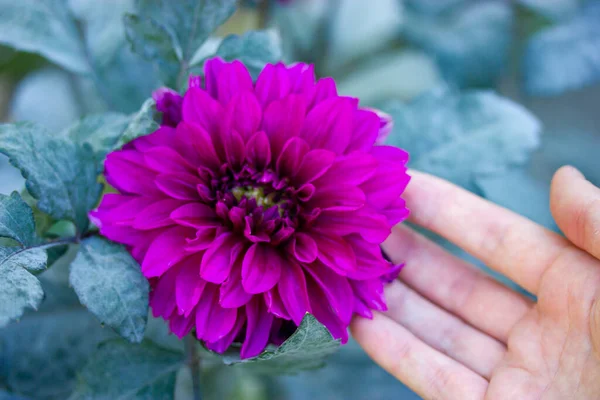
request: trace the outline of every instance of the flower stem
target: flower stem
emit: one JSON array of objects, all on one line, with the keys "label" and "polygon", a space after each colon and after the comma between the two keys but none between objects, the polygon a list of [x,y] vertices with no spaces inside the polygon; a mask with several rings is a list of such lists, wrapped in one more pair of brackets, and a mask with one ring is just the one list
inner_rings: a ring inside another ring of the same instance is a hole
[{"label": "flower stem", "polygon": [[190,369],[192,377],[193,397],[194,400],[201,400],[200,369],[200,358],[197,349],[197,344],[196,340],[193,335],[189,335],[185,338],[184,342],[186,357],[186,361]]}]

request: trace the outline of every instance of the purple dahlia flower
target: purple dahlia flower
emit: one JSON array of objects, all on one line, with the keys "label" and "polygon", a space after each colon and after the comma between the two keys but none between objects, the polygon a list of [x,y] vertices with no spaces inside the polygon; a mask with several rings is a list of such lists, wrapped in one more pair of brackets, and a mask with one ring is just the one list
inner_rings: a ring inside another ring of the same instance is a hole
[{"label": "purple dahlia flower", "polygon": [[381,132],[387,132],[388,117],[358,106],[358,99],[338,95],[332,78],[315,81],[312,65],[267,65],[254,84],[244,64],[213,59],[206,63],[204,85],[198,77],[191,77],[189,90],[182,97],[167,89],[156,93],[157,109],[163,112],[163,125],[151,134],[137,139],[108,156],[105,165],[106,180],[120,193],[105,195],[98,209],[90,214],[104,236],[126,245],[152,286],[150,305],[154,314],[169,321],[171,331],[181,338],[195,328],[196,337],[216,352],[223,352],[234,342],[242,343],[241,358],[258,355],[269,343],[280,344],[301,322],[306,313],[311,313],[344,343],[348,339],[347,328],[354,313],[371,318],[371,309],[386,310],[382,283],[399,270],[383,258],[380,247],[393,226],[409,214],[401,195],[410,179],[406,171],[407,153],[395,147],[374,146]]}]

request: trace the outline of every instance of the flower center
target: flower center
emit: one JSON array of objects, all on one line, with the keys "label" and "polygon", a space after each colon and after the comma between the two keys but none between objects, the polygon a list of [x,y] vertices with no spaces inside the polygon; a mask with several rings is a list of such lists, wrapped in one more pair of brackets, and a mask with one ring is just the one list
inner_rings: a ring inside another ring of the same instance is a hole
[{"label": "flower center", "polygon": [[280,217],[283,217],[284,213],[284,206],[290,201],[286,196],[276,191],[272,190],[265,194],[265,187],[257,186],[238,186],[231,189],[231,192],[239,203],[243,198],[256,200],[256,206],[262,207],[263,211],[276,206]]}]

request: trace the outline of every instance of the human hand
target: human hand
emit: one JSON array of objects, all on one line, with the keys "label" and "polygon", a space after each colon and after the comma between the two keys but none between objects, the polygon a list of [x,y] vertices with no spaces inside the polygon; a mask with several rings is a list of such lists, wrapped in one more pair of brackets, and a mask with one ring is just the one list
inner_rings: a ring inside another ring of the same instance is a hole
[{"label": "human hand", "polygon": [[407,264],[400,277],[385,289],[389,310],[371,320],[356,317],[351,326],[354,338],[377,363],[425,399],[562,399],[600,399],[600,190],[590,183],[574,168],[564,166],[554,177],[551,190],[551,209],[557,224],[566,235],[566,239],[520,216],[440,179],[415,172],[405,196],[412,213],[410,221],[443,236],[537,296],[537,303],[509,289],[405,226],[397,226],[382,247],[393,261]]}]

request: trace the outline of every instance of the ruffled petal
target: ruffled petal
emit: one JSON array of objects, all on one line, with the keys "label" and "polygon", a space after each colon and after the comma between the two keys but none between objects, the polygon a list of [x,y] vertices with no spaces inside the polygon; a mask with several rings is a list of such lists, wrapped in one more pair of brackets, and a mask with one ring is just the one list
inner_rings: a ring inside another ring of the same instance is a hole
[{"label": "ruffled petal", "polygon": [[177,226],[166,230],[155,239],[149,247],[142,264],[142,272],[147,278],[160,276],[171,267],[184,258],[187,254],[185,247],[187,237],[193,236],[193,230]]},{"label": "ruffled petal", "polygon": [[206,283],[200,276],[200,265],[202,257],[201,252],[188,257],[178,263],[176,267],[178,271],[176,278],[176,300],[179,314],[183,315],[187,317],[191,314],[199,300]]},{"label": "ruffled petal", "polygon": [[347,278],[339,275],[321,263],[306,264],[304,270],[314,279],[315,283],[319,285],[328,302],[335,313],[342,323],[349,325],[353,311],[354,294],[351,286]]},{"label": "ruffled petal", "polygon": [[248,141],[246,145],[246,154],[248,162],[259,171],[261,171],[267,168],[271,162],[271,152],[269,140],[265,132],[261,131],[253,135]]},{"label": "ruffled petal", "polygon": [[223,283],[228,276],[231,270],[232,265],[235,260],[235,258],[231,256],[234,255],[239,242],[237,237],[232,233],[225,233],[216,238],[214,242],[206,251],[202,259],[200,274],[202,278],[209,282],[216,283]]},{"label": "ruffled petal", "polygon": [[256,356],[266,347],[268,341],[273,320],[273,315],[267,312],[264,302],[259,298],[255,296],[246,306],[247,319],[246,336],[241,351],[240,355],[242,359],[249,358]]},{"label": "ruffled petal", "polygon": [[262,125],[262,130],[264,130],[270,139],[272,152],[276,155],[280,153],[282,149],[288,140],[299,135],[303,126],[307,110],[307,106],[305,97],[300,95],[290,95],[283,99],[271,103],[265,110]]},{"label": "ruffled petal", "polygon": [[308,296],[304,272],[299,265],[292,261],[287,264],[282,270],[281,274],[281,278],[278,284],[278,290],[282,301],[288,313],[296,324],[299,325],[306,314],[311,312],[310,302]]},{"label": "ruffled petal", "polygon": [[255,294],[267,291],[276,285],[280,278],[282,268],[286,267],[283,260],[276,250],[265,244],[259,243],[255,243],[249,248],[244,257],[242,268],[242,284],[246,292]]},{"label": "ruffled petal", "polygon": [[314,107],[307,115],[300,136],[313,148],[320,148],[330,150],[337,154],[343,154],[350,142],[351,136],[347,133],[352,131],[354,122],[353,119],[353,114],[356,108],[356,100],[343,97],[334,97],[323,101]]},{"label": "ruffled petal", "polygon": [[287,96],[290,92],[292,88],[291,85],[290,75],[286,67],[281,63],[276,64],[267,64],[257,78],[256,87],[256,95],[260,102],[263,108],[265,108],[274,101],[279,100]]}]

